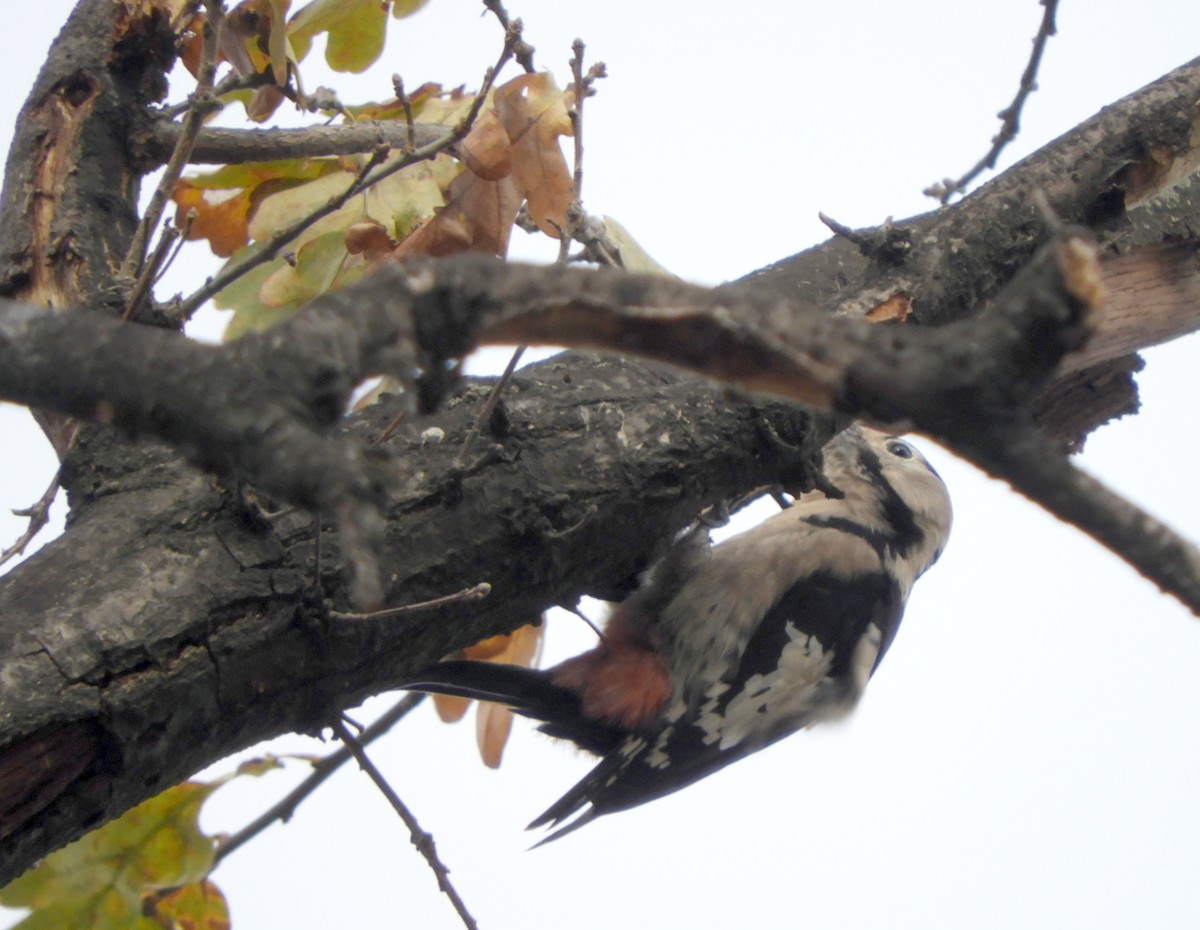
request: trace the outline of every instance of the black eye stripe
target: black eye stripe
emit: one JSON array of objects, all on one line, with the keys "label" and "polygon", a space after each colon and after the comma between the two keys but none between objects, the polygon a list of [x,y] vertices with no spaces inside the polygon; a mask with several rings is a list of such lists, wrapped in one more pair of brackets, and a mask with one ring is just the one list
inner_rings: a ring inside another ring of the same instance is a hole
[{"label": "black eye stripe", "polygon": [[904,501],[890,482],[884,477],[882,464],[878,456],[869,447],[863,446],[859,453],[859,462],[865,473],[869,475],[881,495],[881,502],[885,518],[891,530],[891,544],[895,552],[903,556],[923,540],[924,534],[911,508]]}]

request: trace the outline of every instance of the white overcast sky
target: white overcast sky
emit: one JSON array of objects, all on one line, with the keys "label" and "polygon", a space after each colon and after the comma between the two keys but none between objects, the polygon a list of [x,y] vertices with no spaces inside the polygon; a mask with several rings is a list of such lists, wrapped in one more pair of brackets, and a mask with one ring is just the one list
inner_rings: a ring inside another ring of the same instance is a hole
[{"label": "white overcast sky", "polygon": [[[460,892],[485,930],[612,927],[1055,928],[1195,927],[1200,917],[1200,622],[1111,555],[935,447],[929,452],[954,495],[956,524],[947,555],[916,588],[903,629],[856,715],[847,723],[792,738],[671,797],[595,823],[564,841],[531,853],[522,827],[586,772],[589,761],[519,727],[499,773],[475,761],[472,725],[440,726],[425,708],[370,752],[436,839]],[[1042,11],[1034,0],[824,3],[510,0],[544,66],[566,81],[570,42],[580,35],[611,73],[587,108],[586,206],[620,219],[658,260],[682,277],[715,284],[824,240],[818,209],[855,227],[930,209],[921,188],[974,163],[998,127],[995,115],[1011,99]],[[296,813],[225,862],[214,877],[229,895],[235,928],[454,928],[460,924],[387,805],[361,773],[349,767]],[[1193,0],[1066,1],[1008,165],[1103,107],[1200,53],[1200,5]],[[1151,351],[1141,382],[1144,414],[1096,433],[1081,463],[1197,540],[1200,536],[1195,480],[1198,340]],[[499,31],[472,0],[433,0],[427,10],[394,28],[386,59],[373,79],[335,79],[346,101],[386,95],[394,71],[411,87],[428,80],[473,86],[499,45]],[[8,88],[0,100],[0,148],[70,0],[42,0],[7,10],[0,45]],[[0,405],[0,505],[5,511],[34,501],[53,471],[48,453],[15,408]],[[225,788],[209,806],[207,828],[234,831],[304,773],[298,762],[290,772]],[[554,621],[549,634],[555,655],[586,646],[575,621]],[[312,739],[278,741],[276,751],[322,751]],[[0,543],[16,537],[21,523],[0,517]],[[182,268],[173,287],[205,273],[200,262]]]}]

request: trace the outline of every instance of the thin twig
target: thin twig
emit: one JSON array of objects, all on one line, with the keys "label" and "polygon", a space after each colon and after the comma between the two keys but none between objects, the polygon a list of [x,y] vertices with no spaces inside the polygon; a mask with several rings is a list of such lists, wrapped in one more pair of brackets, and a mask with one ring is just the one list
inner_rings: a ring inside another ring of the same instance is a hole
[{"label": "thin twig", "polygon": [[[197,87],[190,100],[190,106],[184,118],[180,137],[134,235],[120,270],[119,277],[131,281],[140,273],[144,276],[143,261],[150,239],[157,227],[173,190],[187,164],[198,133],[203,124],[203,110],[211,100],[221,31],[223,26],[224,12],[224,0],[204,0],[207,13],[201,62],[197,77]],[[125,310],[125,319],[131,318],[137,309],[132,300]]]},{"label": "thin twig", "polygon": [[145,297],[153,285],[161,276],[173,246],[181,240],[182,229],[170,226],[163,229],[153,255],[143,266],[129,297],[122,315],[124,322],[134,319]]},{"label": "thin twig", "polygon": [[475,122],[498,73],[513,55],[513,47],[520,37],[519,20],[506,34],[505,44],[495,66],[486,70],[483,82],[467,114],[450,132],[430,144],[404,154],[392,163],[372,172],[361,172],[343,192],[284,229],[278,231],[251,254],[234,266],[227,266],[191,295],[172,308],[172,316],[179,322],[189,319],[206,301],[253,269],[275,258],[281,249],[321,219],[339,210],[355,196],[412,164],[433,159],[439,154],[453,147],[465,137]]},{"label": "thin twig", "polygon": [[457,603],[480,600],[491,594],[492,586],[487,582],[482,582],[452,594],[412,604],[361,613],[355,612],[329,611],[329,618],[336,620],[371,620],[399,616],[409,613],[442,607]]},{"label": "thin twig", "polygon": [[473,443],[494,411],[503,392],[513,376],[517,366],[527,347],[523,345],[518,345],[501,376],[493,386],[465,438],[461,447],[452,464],[452,468],[459,469],[465,467],[466,457]]},{"label": "thin twig", "polygon": [[[38,500],[27,508],[13,510],[14,515],[28,518],[29,522],[25,530],[13,544],[0,553],[0,567],[16,556],[23,554],[28,545],[49,522],[49,510],[60,488],[61,478],[61,468],[55,471],[53,479]],[[70,443],[74,442],[73,436]]]},{"label": "thin twig", "polygon": [[[159,263],[159,267],[153,283],[157,284],[165,275],[179,255],[197,218],[197,212],[194,208],[190,208],[185,215],[183,226],[169,228],[176,234],[173,238],[174,247],[170,254]],[[164,239],[167,234],[164,230]]]},{"label": "thin twig", "polygon": [[[343,746],[313,763],[313,772],[278,802],[253,821],[235,833],[220,840],[216,848],[214,866],[277,821],[285,823],[291,818],[298,806],[353,755],[347,746]],[[423,701],[425,694],[409,693],[402,698],[364,730],[358,739],[364,747],[386,733],[398,722]]]},{"label": "thin twig", "polygon": [[338,719],[332,725],[333,732],[351,752],[362,769],[371,779],[409,829],[412,843],[423,856],[436,876],[440,890],[449,898],[464,925],[472,930],[476,930],[477,924],[466,908],[465,904],[450,880],[448,868],[439,860],[433,836],[422,829],[418,821],[367,756],[360,741],[350,731],[342,720]]},{"label": "thin twig", "polygon": [[569,64],[572,71],[575,101],[570,113],[573,132],[573,153],[574,157],[571,200],[567,211],[568,229],[559,229],[559,251],[556,261],[561,264],[567,263],[569,247],[583,218],[583,208],[582,204],[584,104],[590,90],[583,72],[583,65],[585,46],[582,39],[576,38],[572,45],[573,54]]},{"label": "thin twig", "polygon": [[373,447],[381,444],[389,439],[400,425],[407,417],[408,413],[408,409],[403,409],[394,416],[389,421],[381,432],[370,441],[369,445]]},{"label": "thin twig", "polygon": [[573,54],[570,64],[572,73],[575,103],[570,113],[573,130],[573,152],[574,158],[571,200],[567,212],[567,230],[560,230],[560,248],[557,261],[560,265],[577,259],[568,256],[570,241],[580,242],[584,247],[581,259],[620,268],[619,250],[611,241],[602,221],[589,216],[583,208],[582,194],[584,155],[584,101],[595,93],[595,81],[606,76],[606,65],[599,61],[584,72],[583,68],[585,45],[581,39],[576,39],[572,44]]},{"label": "thin twig", "polygon": [[[569,246],[584,215],[582,206],[583,156],[583,101],[592,92],[590,88],[594,74],[583,74],[583,60],[585,45],[581,39],[576,39],[572,44],[573,55],[570,63],[575,84],[575,105],[570,115],[573,126],[574,152],[574,164],[571,201],[568,209],[569,229],[558,229],[560,246],[556,262],[561,265],[567,263]],[[528,346],[518,345],[499,379],[492,388],[453,462],[453,468],[460,469],[464,467],[469,450],[498,403]],[[499,17],[504,9],[497,4]],[[487,3],[490,10],[494,7]]]},{"label": "thin twig", "polygon": [[[268,84],[274,83],[270,70],[263,72],[240,76],[236,71],[228,74],[213,88],[211,106],[223,110],[225,105],[220,98],[240,90],[253,90]],[[193,97],[177,103],[165,105],[153,111],[156,117],[171,120],[193,108],[195,104]]]},{"label": "thin twig", "polygon": [[944,205],[956,194],[961,192],[983,171],[994,168],[999,155],[1016,136],[1019,131],[1019,118],[1026,99],[1037,87],[1036,78],[1042,55],[1048,39],[1056,33],[1055,18],[1058,0],[1039,0],[1044,8],[1043,18],[1033,42],[1033,50],[1021,79],[1019,90],[1011,103],[997,115],[1003,122],[989,150],[969,171],[957,180],[948,178],[927,188],[924,193],[939,200]]},{"label": "thin twig", "polygon": [[401,103],[404,111],[408,135],[408,149],[413,151],[416,147],[414,115],[411,102],[405,91],[402,77],[397,73],[392,78],[394,91],[397,98]]},{"label": "thin twig", "polygon": [[[494,14],[507,33],[515,27],[519,35],[521,28],[521,19],[511,20],[506,10],[500,0],[484,0],[484,6]],[[514,47],[514,58],[524,69],[528,74],[536,71],[533,61],[534,47],[521,38]]]},{"label": "thin twig", "polygon": [[611,648],[604,631],[575,604],[576,605],[559,605],[565,610],[573,614],[583,621],[596,635],[603,647],[606,655],[611,655]]}]

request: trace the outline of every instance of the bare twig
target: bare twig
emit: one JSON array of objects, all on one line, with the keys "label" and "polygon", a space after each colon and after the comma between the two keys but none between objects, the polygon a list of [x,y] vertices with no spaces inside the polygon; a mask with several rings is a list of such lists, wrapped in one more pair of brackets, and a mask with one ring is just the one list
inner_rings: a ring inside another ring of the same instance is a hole
[{"label": "bare twig", "polygon": [[[484,0],[484,6],[494,14],[507,33],[516,28],[519,37],[521,30],[521,19],[511,20],[505,8],[500,0]],[[512,52],[514,57],[527,73],[533,73],[536,69],[533,62],[534,47],[520,37]]]},{"label": "bare twig", "polygon": [[494,411],[504,390],[510,381],[527,347],[519,344],[515,350],[502,374],[490,391],[464,441],[453,463],[454,468],[459,469],[465,467],[466,457],[473,443]]},{"label": "bare twig", "polygon": [[854,229],[819,211],[818,216],[819,220],[831,230],[835,235],[845,239],[865,250],[871,247],[873,242],[867,235]]},{"label": "bare twig", "polygon": [[422,829],[418,821],[367,756],[359,739],[352,734],[340,718],[331,726],[334,733],[350,751],[364,772],[368,775],[409,829],[412,842],[425,859],[436,876],[440,890],[449,898],[464,925],[472,930],[476,930],[477,925],[449,878],[449,870],[438,857],[433,836]]},{"label": "bare twig", "polygon": [[408,137],[407,145],[409,150],[416,149],[414,115],[411,102],[405,91],[402,77],[397,73],[392,78],[394,90],[397,98],[401,103],[404,111]]},{"label": "bare twig", "polygon": [[989,150],[972,168],[957,180],[948,178],[927,188],[923,193],[945,204],[956,194],[960,193],[982,172],[993,168],[1001,152],[1016,136],[1019,131],[1019,118],[1026,99],[1037,87],[1036,76],[1047,40],[1056,33],[1055,18],[1058,0],[1039,0],[1044,8],[1043,18],[1033,42],[1033,48],[1021,80],[1019,89],[1014,99],[998,116],[1003,122]]},{"label": "bare twig", "polygon": [[[49,510],[60,488],[61,476],[61,468],[55,472],[55,476],[39,499],[27,508],[13,510],[14,515],[28,518],[29,522],[25,530],[13,544],[0,553],[0,567],[13,558],[23,553],[29,544],[49,522]],[[74,442],[73,435],[70,443]]]},{"label": "bare twig", "polygon": [[370,620],[400,616],[409,613],[438,608],[457,603],[481,600],[491,593],[491,585],[487,582],[481,582],[471,587],[449,595],[412,604],[362,613],[354,612],[329,611],[330,618],[336,620]]},{"label": "bare twig", "polygon": [[126,303],[122,316],[122,320],[129,321],[134,319],[144,299],[154,282],[160,278],[170,255],[172,247],[181,240],[182,229],[174,227],[168,227],[163,230],[158,243],[152,256],[144,265]]},{"label": "bare twig", "polygon": [[171,312],[180,322],[189,318],[209,299],[253,269],[275,258],[281,249],[321,219],[340,209],[355,196],[412,164],[429,160],[454,146],[466,136],[475,122],[498,73],[512,56],[514,47],[520,38],[519,21],[506,34],[505,44],[495,66],[485,72],[484,79],[468,112],[458,124],[436,141],[404,154],[391,164],[368,171],[376,166],[370,164],[346,188],[327,203],[276,233],[251,254],[234,266],[225,268],[192,294],[178,303]]},{"label": "bare twig", "polygon": [[153,283],[158,283],[165,275],[180,253],[197,218],[197,212],[193,207],[186,212],[182,227],[170,227],[175,234],[173,238],[174,248],[165,258],[157,262],[158,266],[157,274]]},{"label": "bare twig", "polygon": [[[349,748],[344,745],[338,749],[314,763],[312,773],[283,798],[253,821],[235,833],[221,839],[217,845],[214,864],[218,863],[276,822],[288,822],[300,804],[339,768],[354,756]],[[423,701],[425,695],[420,693],[409,693],[402,698],[364,730],[358,738],[364,747],[386,733],[398,722]]]},{"label": "bare twig", "polygon": [[[221,31],[223,26],[224,12],[224,0],[204,0],[207,13],[201,62],[197,78],[197,86],[184,119],[179,139],[130,244],[119,274],[120,278],[131,280],[138,274],[146,275],[143,266],[145,253],[150,239],[158,225],[174,187],[188,162],[197,135],[203,123],[204,108],[211,101]],[[124,316],[129,319],[137,309],[131,299]],[[139,280],[138,286],[149,288],[149,280],[143,285]]]},{"label": "bare twig", "polygon": [[598,624],[589,617],[576,605],[559,605],[565,610],[579,618],[593,631],[604,648],[606,655],[611,655],[611,648],[604,631]]},{"label": "bare twig", "polygon": [[[573,42],[573,54],[571,64],[575,89],[575,105],[570,114],[573,126],[574,164],[571,201],[568,208],[568,229],[558,229],[560,246],[556,262],[561,265],[567,263],[570,241],[579,235],[585,216],[582,207],[583,159],[583,100],[592,93],[591,85],[595,78],[603,75],[603,64],[593,68],[586,76],[583,72],[583,57],[585,46],[580,38]],[[454,461],[454,468],[464,468],[469,450],[498,403],[527,347],[519,344],[499,379],[493,386]]]},{"label": "bare twig", "polygon": [[381,444],[391,437],[403,421],[407,418],[409,411],[406,409],[402,409],[394,416],[389,421],[381,432],[370,441],[370,446],[377,446]]}]

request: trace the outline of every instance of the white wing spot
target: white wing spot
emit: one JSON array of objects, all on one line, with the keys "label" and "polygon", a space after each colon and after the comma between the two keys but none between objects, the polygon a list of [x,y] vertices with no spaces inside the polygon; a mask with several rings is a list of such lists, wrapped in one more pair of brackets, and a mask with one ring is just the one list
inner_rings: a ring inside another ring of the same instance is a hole
[{"label": "white wing spot", "polygon": [[708,720],[701,719],[706,733],[706,742],[718,742],[723,751],[751,738],[758,737],[791,721],[796,725],[822,707],[825,702],[827,680],[833,657],[815,637],[804,633],[789,622],[786,629],[790,641],[783,647],[777,667],[767,674],[756,674],[747,679],[741,691],[730,701],[723,714],[708,713]]}]

